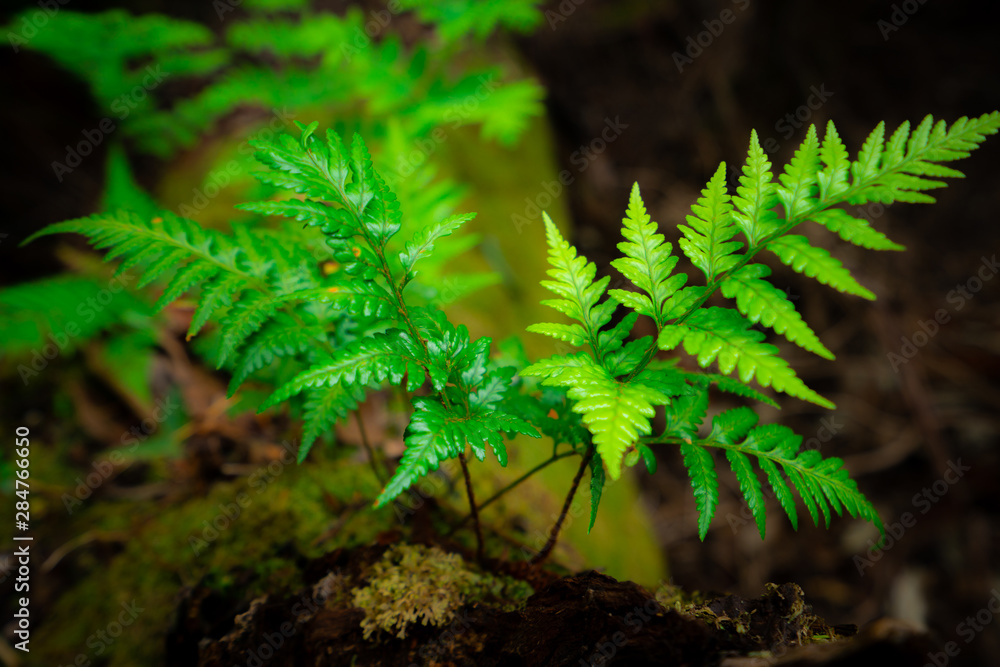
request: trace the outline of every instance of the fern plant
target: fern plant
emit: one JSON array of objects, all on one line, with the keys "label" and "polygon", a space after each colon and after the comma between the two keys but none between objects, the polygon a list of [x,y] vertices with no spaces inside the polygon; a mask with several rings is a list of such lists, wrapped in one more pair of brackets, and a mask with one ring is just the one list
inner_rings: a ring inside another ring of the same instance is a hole
[{"label": "fern plant", "polygon": [[[618,248],[624,256],[611,262],[635,288],[606,290],[611,277],[596,279],[596,267],[577,254],[546,215],[545,222],[552,268],[544,285],[560,298],[546,302],[574,322],[535,324],[528,329],[585,349],[540,360],[520,372],[566,391],[611,479],[620,477],[623,462],[635,464],[641,456],[652,467],[652,446],[677,445],[690,478],[699,515],[698,534],[704,540],[720,497],[713,450],[724,451],[763,538],[765,534],[765,507],[761,482],[752,464],[755,460],[794,527],[798,523],[793,487],[817,524],[845,511],[883,528],[875,509],[863,496],[838,457],[822,458],[816,450],[801,451],[801,437],[782,425],[758,425],[757,413],[745,406],[717,414],[706,434],[702,426],[707,412],[709,387],[774,404],[748,383],[752,382],[829,409],[835,405],[807,386],[754,325],[761,324],[810,352],[830,359],[834,357],[793,307],[786,294],[766,280],[771,271],[757,256],[766,250],[792,269],[842,292],[874,299],[836,258],[791,231],[803,222],[816,222],[846,241],[875,251],[904,249],[838,205],[850,204],[935,201],[926,191],[944,186],[939,177],[961,177],[962,173],[943,164],[964,157],[1000,125],[1000,112],[973,119],[961,118],[950,127],[928,116],[912,131],[905,122],[886,141],[884,123],[875,127],[853,162],[831,121],[821,141],[814,125],[777,179],[754,131],[735,195],[727,192],[725,163],[720,165],[680,229],[679,249],[704,276],[705,285],[691,285],[686,274],[674,272],[678,257],[648,215],[637,184],[633,187]],[[703,369],[715,363],[721,374],[695,374],[654,355],[681,347]],[[656,334],[627,341],[639,315],[651,319]],[[651,420],[661,409],[666,429],[654,435]],[[707,305],[716,291],[736,306]],[[620,304],[630,311],[615,325],[610,324]],[[595,475],[591,487],[603,486],[603,475]],[[598,493],[592,495],[592,512],[597,512]]]},{"label": "fern plant", "polygon": [[[726,191],[724,163],[708,183],[680,231],[679,250],[704,277],[704,284],[689,284],[689,276],[675,271],[679,256],[647,212],[637,184],[633,187],[623,224],[622,257],[612,262],[633,287],[607,290],[609,282],[564,239],[550,217],[544,216],[551,267],[544,285],[557,296],[545,302],[571,321],[531,325],[529,330],[583,349],[528,362],[518,340],[508,341],[491,357],[491,338],[472,339],[465,326],[453,323],[420,286],[421,269],[442,241],[474,216],[453,215],[425,224],[406,223],[395,194],[375,168],[364,141],[356,134],[348,147],[334,130],[317,137],[317,124],[299,125],[301,137],[255,142],[257,159],[268,168],[256,175],[266,184],[295,193],[294,197],[246,203],[242,210],[295,220],[279,232],[236,225],[229,236],[169,214],[148,219],[129,212],[58,223],[39,233],[78,232],[122,262],[120,270],[145,266],[141,286],[169,278],[158,302],[162,306],[190,293],[198,300],[188,336],[214,325],[218,361],[232,370],[233,390],[251,376],[268,370],[279,387],[259,409],[299,400],[306,419],[301,461],[315,436],[347,416],[370,391],[392,386],[408,398],[413,411],[405,435],[405,453],[374,504],[384,506],[447,459],[459,459],[482,554],[476,504],[466,464],[467,448],[482,462],[489,449],[502,466],[508,461],[504,437],[546,435],[555,443],[551,461],[576,453],[582,458],[561,515],[537,561],[548,554],[585,470],[590,469],[592,527],[605,481],[642,459],[651,472],[656,466],[655,448],[675,444],[690,475],[704,540],[720,497],[713,451],[722,449],[764,537],[765,503],[758,467],[794,526],[798,524],[794,489],[815,523],[843,513],[883,525],[839,459],[801,450],[801,438],[782,425],[759,425],[757,413],[745,406],[720,412],[706,427],[710,388],[777,406],[751,382],[829,409],[834,404],[807,386],[754,325],[764,325],[803,348],[829,359],[833,356],[780,290],[766,280],[770,271],[757,257],[765,249],[796,271],[846,293],[874,298],[836,258],[791,231],[805,221],[820,224],[847,241],[876,251],[902,248],[838,206],[848,204],[934,201],[927,191],[944,185],[938,178],[963,175],[944,163],[965,157],[1000,126],[1000,111],[947,125],[928,117],[912,131],[906,122],[887,139],[880,123],[852,162],[832,122],[821,140],[813,126],[777,180],[754,132],[735,195]],[[714,363],[719,372],[693,371],[660,354],[681,348],[703,369]],[[651,319],[654,334],[632,339],[639,316]],[[329,259],[314,262],[317,229],[328,249]],[[708,304],[717,291],[735,307]],[[653,418],[663,416],[664,430],[653,433]]]},{"label": "fern plant", "polygon": [[[92,227],[91,239],[117,256],[119,242],[132,238],[136,242],[120,250],[122,260],[159,260],[145,272],[143,285],[173,280],[156,305],[159,311],[193,289],[202,299],[188,334],[193,337],[205,324],[225,319],[222,328],[210,328],[209,342],[195,341],[195,351],[233,375],[232,390],[251,377],[262,391],[283,383],[314,362],[316,346],[345,344],[356,336],[356,324],[344,308],[323,303],[338,263],[318,231],[289,224],[278,228],[265,216],[248,217],[231,231],[204,228],[209,217],[187,203],[156,201],[133,179],[124,141],[136,152],[168,157],[196,142],[216,124],[250,108],[277,110],[278,117],[306,115],[337,118],[338,128],[361,128],[391,166],[384,175],[408,210],[412,230],[455,212],[463,193],[458,184],[437,175],[440,155],[420,153],[420,163],[398,167],[419,146],[434,145],[438,133],[464,125],[479,125],[482,137],[512,144],[541,108],[542,89],[533,79],[509,77],[475,42],[499,29],[527,30],[541,22],[539,9],[521,0],[483,6],[464,0],[415,14],[442,34],[404,43],[397,30],[405,20],[387,13],[376,40],[366,36],[368,16],[356,6],[339,15],[298,0],[248,0],[223,23],[220,35],[189,21],[154,14],[134,15],[120,9],[91,15],[62,10],[24,48],[43,52],[88,83],[101,110],[121,128],[110,139],[103,213],[61,225],[63,232]],[[479,239],[472,233],[439,240],[435,255],[422,261],[422,278],[409,288],[415,299],[427,303],[458,299],[500,279],[491,272],[454,273],[449,260],[474,246]],[[11,292],[0,290],[0,310],[9,319],[30,324],[14,331],[8,351],[13,362],[27,361],[46,334],[62,331],[33,309],[33,304],[63,302],[61,281],[43,280]],[[293,410],[306,424],[303,454],[361,394],[313,390],[295,398]],[[79,344],[114,329],[110,315],[83,329],[73,339]],[[250,162],[246,144],[222,149],[216,165]],[[239,199],[277,197],[281,188],[263,183]],[[150,85],[149,70],[155,71],[166,86]],[[150,341],[160,322],[146,320]],[[36,371],[20,362],[22,378]],[[79,280],[96,282],[100,276],[87,274]],[[244,328],[228,328],[240,317]],[[230,188],[246,186],[234,178]],[[308,297],[304,289],[320,290]]]}]

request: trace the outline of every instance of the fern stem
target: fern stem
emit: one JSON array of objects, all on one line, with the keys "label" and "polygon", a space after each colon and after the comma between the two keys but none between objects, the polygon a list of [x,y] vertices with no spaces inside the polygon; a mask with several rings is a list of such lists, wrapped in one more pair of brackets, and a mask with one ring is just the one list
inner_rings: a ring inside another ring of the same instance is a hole
[{"label": "fern stem", "polygon": [[[481,511],[538,472],[553,463],[559,460],[577,454],[571,450],[553,456],[534,467],[495,493],[488,499],[479,505],[478,509]],[[453,526],[444,536],[448,537],[463,526],[472,518],[471,512]]]},{"label": "fern stem", "polygon": [[595,449],[591,446],[582,458],[580,466],[576,474],[559,516],[551,531],[548,539],[542,550],[531,559],[530,563],[534,565],[539,564],[546,559],[554,547],[558,538],[559,533],[581,480],[584,472],[588,466],[594,454]]},{"label": "fern stem", "polygon": [[470,514],[473,518],[477,542],[477,560],[481,563],[484,559],[484,553],[482,532],[477,509],[473,494],[471,478],[468,470],[466,458],[464,452],[458,456],[463,472],[470,509]]},{"label": "fern stem", "polygon": [[375,452],[368,439],[363,420],[359,409],[354,411],[358,426],[362,443],[368,455],[370,465],[374,474],[380,485],[385,486],[386,480],[377,461]]}]

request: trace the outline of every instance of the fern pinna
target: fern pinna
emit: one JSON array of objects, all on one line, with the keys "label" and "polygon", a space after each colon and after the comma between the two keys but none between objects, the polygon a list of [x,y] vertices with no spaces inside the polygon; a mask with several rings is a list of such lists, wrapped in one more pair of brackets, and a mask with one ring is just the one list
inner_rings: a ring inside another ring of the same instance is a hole
[{"label": "fern pinna", "polygon": [[[884,124],[877,125],[853,162],[831,121],[821,141],[813,125],[777,180],[754,131],[751,135],[748,155],[734,196],[727,191],[725,164],[720,165],[680,229],[679,249],[705,277],[705,285],[689,285],[687,274],[673,272],[679,259],[647,212],[637,184],[633,186],[618,248],[624,256],[611,262],[636,289],[607,289],[610,277],[595,279],[597,269],[568,244],[548,215],[544,218],[552,268],[543,284],[559,298],[545,302],[574,322],[534,324],[528,329],[585,349],[538,360],[520,375],[540,378],[543,385],[563,388],[590,435],[597,454],[612,479],[620,477],[623,461],[634,465],[641,456],[651,468],[651,446],[677,444],[690,477],[699,514],[699,536],[705,538],[720,496],[712,449],[723,450],[763,537],[765,533],[764,494],[751,462],[756,461],[794,527],[798,525],[793,487],[817,524],[821,515],[828,526],[832,512],[865,518],[882,530],[882,522],[838,458],[823,458],[815,451],[801,451],[801,437],[781,425],[757,425],[757,414],[745,406],[720,413],[704,428],[709,386],[773,403],[747,384],[753,382],[830,409],[834,404],[808,387],[754,325],[761,324],[819,356],[834,358],[783,293],[766,279],[771,272],[757,257],[765,249],[794,270],[843,292],[874,299],[836,258],[791,231],[802,222],[817,222],[846,241],[872,250],[902,250],[900,246],[838,205],[850,204],[935,201],[926,191],[945,185],[937,177],[961,177],[962,173],[941,163],[963,158],[1000,125],[1000,112],[973,119],[961,118],[949,128],[928,116],[912,131],[905,122],[886,141]],[[703,368],[716,363],[721,375],[691,373],[654,355],[682,347]],[[639,315],[652,319],[656,335],[627,340]],[[592,514],[596,511],[604,478],[602,469],[592,479]],[[736,307],[707,306],[706,301],[718,290]],[[655,435],[651,420],[661,409],[667,427]],[[618,324],[610,325],[619,304],[630,311]]]}]

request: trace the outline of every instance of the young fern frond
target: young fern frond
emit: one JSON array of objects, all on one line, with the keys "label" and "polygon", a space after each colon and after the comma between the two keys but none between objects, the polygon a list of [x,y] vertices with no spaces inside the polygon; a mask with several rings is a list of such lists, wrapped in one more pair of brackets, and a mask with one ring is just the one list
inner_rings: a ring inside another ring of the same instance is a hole
[{"label": "young fern frond", "polygon": [[[716,416],[708,437],[699,437],[708,406],[708,384],[738,395],[774,403],[749,386],[750,381],[830,409],[834,404],[807,387],[754,324],[763,324],[808,351],[832,360],[833,355],[795,309],[785,293],[766,280],[771,270],[755,258],[765,248],[794,270],[845,293],[874,298],[834,256],[790,231],[800,223],[813,220],[850,243],[872,250],[899,250],[903,247],[838,206],[848,204],[934,201],[925,191],[945,185],[938,177],[961,177],[960,171],[939,164],[964,157],[1000,126],[1000,111],[974,119],[960,118],[951,128],[928,117],[911,133],[906,122],[885,142],[882,123],[872,132],[853,163],[832,121],[821,140],[813,125],[777,179],[754,131],[735,196],[727,192],[724,163],[713,175],[680,230],[679,248],[706,278],[705,287],[688,285],[685,274],[672,275],[676,262],[634,185],[623,225],[622,257],[611,262],[638,290],[617,289],[598,307],[608,279],[593,280],[597,269],[574,253],[546,216],[553,280],[542,283],[564,299],[547,303],[576,320],[578,324],[547,323],[528,328],[577,345],[590,343],[590,354],[582,352],[539,360],[521,374],[540,377],[544,385],[563,387],[591,436],[608,474],[614,480],[621,474],[621,463],[635,464],[656,443],[676,444],[689,471],[699,513],[699,534],[704,539],[718,503],[718,483],[710,448],[724,448],[763,537],[764,504],[761,484],[749,462],[755,458],[794,526],[798,524],[788,478],[816,522],[844,512],[883,525],[837,458],[823,459],[814,451],[799,452],[801,438],[780,426],[755,426],[758,417],[746,407]],[[715,361],[722,375],[686,373],[653,358],[657,351],[671,351],[680,346],[704,369]],[[614,329],[615,351],[603,348],[600,328],[610,322],[618,303],[630,311]],[[656,336],[629,342],[624,340],[640,314],[652,319]],[[650,419],[662,408],[667,428],[661,437],[649,436]],[[716,291],[735,302],[736,309],[705,305]],[[591,485],[603,485],[594,472]]]},{"label": "young fern frond", "polygon": [[671,274],[678,261],[677,256],[671,256],[672,247],[657,230],[657,226],[651,219],[641,198],[638,184],[634,184],[630,194],[629,205],[623,223],[622,235],[628,240],[617,245],[625,256],[610,263],[645,294],[619,289],[609,290],[610,295],[636,313],[650,317],[661,327],[665,322],[664,306],[667,299],[683,286],[686,280],[686,274]]},{"label": "young fern frond", "polygon": [[469,446],[479,460],[483,460],[487,443],[503,466],[507,463],[502,434],[518,433],[539,437],[531,424],[504,410],[501,402],[514,370],[488,370],[490,338],[471,340],[465,325],[455,326],[436,308],[411,305],[404,295],[419,260],[429,254],[437,241],[459,229],[473,215],[454,215],[421,231],[397,253],[389,244],[402,225],[402,216],[395,196],[375,169],[363,140],[356,134],[348,150],[335,132],[328,131],[324,142],[315,135],[316,123],[301,127],[299,140],[284,135],[275,142],[258,142],[257,158],[271,169],[257,175],[262,181],[286,187],[307,196],[302,202],[276,206],[273,201],[241,205],[247,210],[280,214],[320,228],[348,280],[335,284],[336,294],[345,294],[353,305],[366,307],[371,318],[351,343],[334,350],[275,391],[259,408],[263,410],[306,391],[310,397],[310,432],[330,420],[331,405],[334,414],[361,399],[363,390],[389,383],[413,392],[429,383],[432,395],[413,399],[415,411],[405,435],[406,450],[400,464],[375,504],[384,506],[446,459],[461,456]]},{"label": "young fern frond", "polygon": [[576,346],[588,344],[594,355],[600,355],[602,351],[598,336],[599,330],[610,321],[617,304],[613,299],[606,299],[603,304],[598,303],[604,294],[610,280],[607,276],[595,281],[596,269],[595,265],[576,253],[575,249],[564,240],[553,222],[546,214],[544,220],[552,268],[547,272],[554,280],[542,280],[542,285],[562,298],[546,300],[542,302],[578,322],[570,325],[534,324],[529,326],[528,330],[557,338]]},{"label": "young fern frond", "polygon": [[677,226],[685,236],[679,240],[680,247],[693,264],[705,274],[707,280],[710,284],[719,276],[735,267],[740,261],[739,255],[733,254],[742,247],[741,243],[731,240],[740,231],[736,224],[730,197],[726,190],[726,163],[722,163],[703,191],[701,196],[692,208],[694,215],[687,215],[688,225]]},{"label": "young fern frond", "polygon": [[[573,411],[579,413],[591,434],[598,454],[607,466],[612,479],[619,478],[622,457],[640,436],[651,433],[650,419],[655,415],[654,406],[669,403],[669,395],[656,386],[656,377],[651,373],[646,376],[619,380],[617,376],[631,372],[641,361],[649,343],[622,345],[638,315],[625,318],[620,325],[601,331],[609,322],[618,304],[612,297],[599,304],[610,278],[606,276],[595,281],[596,267],[581,256],[565,241],[550,218],[544,216],[552,268],[548,273],[555,280],[541,281],[544,286],[562,298],[541,302],[578,321],[568,326],[551,323],[530,325],[529,331],[546,334],[576,345],[589,344],[590,351],[544,360],[521,371],[521,376],[542,378],[542,385],[568,387],[567,396],[574,401]],[[643,283],[652,299],[637,302],[640,307],[654,314],[669,294],[664,286],[663,265],[668,262],[657,239],[648,237],[642,241],[642,250],[650,250],[644,265],[637,261],[625,269],[645,279]],[[644,207],[637,192],[630,218],[637,223],[644,214]]]}]

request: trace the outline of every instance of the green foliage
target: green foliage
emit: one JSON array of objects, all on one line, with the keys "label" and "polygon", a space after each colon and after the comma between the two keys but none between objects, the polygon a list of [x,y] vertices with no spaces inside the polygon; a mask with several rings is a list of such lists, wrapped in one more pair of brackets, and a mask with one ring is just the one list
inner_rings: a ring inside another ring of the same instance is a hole
[{"label": "green foliage", "polygon": [[[764,399],[750,382],[829,408],[835,406],[804,383],[755,324],[766,326],[799,346],[829,360],[834,357],[791,304],[786,294],[766,280],[771,269],[755,261],[760,250],[768,249],[790,268],[845,293],[874,298],[835,257],[791,232],[800,223],[813,221],[853,244],[878,251],[903,249],[838,205],[870,202],[933,202],[925,191],[945,185],[934,177],[961,177],[962,173],[941,163],[962,158],[1000,127],[1000,112],[970,120],[963,117],[951,126],[928,117],[911,133],[906,122],[885,143],[883,123],[876,126],[853,163],[831,121],[821,141],[813,125],[776,181],[754,131],[735,195],[728,193],[725,164],[720,165],[682,225],[679,247],[705,280],[704,286],[687,285],[688,276],[674,271],[678,259],[649,216],[635,184],[621,231],[626,240],[618,246],[624,256],[611,262],[635,289],[615,289],[602,301],[611,276],[597,277],[597,269],[562,238],[552,220],[545,218],[553,280],[541,283],[560,298],[545,302],[574,322],[533,324],[527,330],[556,338],[569,345],[588,349],[546,357],[527,367],[521,375],[540,378],[542,385],[562,388],[589,434],[604,469],[592,467],[592,503],[599,502],[605,468],[612,481],[621,475],[622,462],[632,466],[642,457],[649,464],[650,446],[666,443],[678,445],[691,480],[699,516],[699,535],[705,538],[720,496],[712,448],[723,449],[764,537],[764,504],[761,483],[750,463],[754,458],[793,524],[798,525],[789,480],[815,522],[843,512],[883,525],[837,458],[822,459],[816,451],[800,451],[801,439],[781,426],[755,426],[758,417],[749,407],[732,410],[714,417],[709,435],[700,435],[709,403],[708,385],[749,398]],[[715,362],[721,375],[686,373],[673,364],[654,360],[655,353],[681,347],[703,369]],[[626,342],[640,314],[652,320],[656,335]],[[706,304],[715,292],[735,301],[736,309]],[[651,435],[653,418],[661,409],[667,426],[661,435]],[[613,325],[619,304],[629,312]]]},{"label": "green foliage", "polygon": [[429,3],[418,0],[401,0],[402,6],[415,11],[420,20],[437,25],[440,39],[446,42],[451,42],[473,33],[476,39],[482,40],[500,26],[520,32],[529,32],[541,22],[542,16],[538,9],[536,0],[508,0],[504,2],[481,2],[474,0],[445,0],[433,3]]},{"label": "green foliage", "polygon": [[[607,290],[610,280],[564,239],[551,218],[544,216],[551,268],[542,284],[557,297],[544,302],[571,321],[530,325],[529,330],[557,339],[566,349],[530,364],[519,341],[505,343],[493,358],[491,338],[475,338],[443,312],[423,271],[448,250],[445,243],[473,217],[424,203],[444,215],[413,221],[357,134],[346,144],[337,132],[299,123],[300,136],[253,142],[256,159],[268,169],[255,174],[267,187],[292,193],[240,205],[245,212],[294,220],[280,230],[238,223],[229,235],[170,214],[152,217],[125,211],[58,223],[39,233],[79,232],[120,262],[119,272],[144,267],[139,285],[165,283],[157,305],[162,308],[188,294],[198,300],[188,335],[209,327],[214,331],[212,358],[232,373],[232,388],[263,374],[277,389],[260,406],[261,411],[289,400],[305,421],[301,461],[316,437],[344,418],[373,390],[397,391],[412,407],[402,459],[374,503],[384,506],[450,458],[464,460],[467,448],[483,462],[488,448],[503,466],[507,461],[505,436],[552,437],[555,452],[563,444],[582,456],[580,475],[590,466],[591,527],[606,483],[640,460],[653,471],[657,446],[677,445],[694,489],[700,537],[705,538],[720,498],[713,450],[722,449],[761,531],[765,528],[763,488],[755,462],[794,526],[798,524],[793,487],[815,523],[845,513],[883,525],[839,460],[801,449],[801,438],[780,425],[757,425],[758,415],[747,406],[720,412],[706,425],[711,388],[776,406],[775,402],[751,383],[829,408],[834,404],[805,385],[756,323],[823,357],[833,356],[780,290],[766,280],[770,269],[754,260],[767,248],[797,271],[844,292],[871,296],[835,258],[790,231],[809,220],[864,248],[888,250],[901,248],[836,206],[873,201],[929,201],[925,191],[941,184],[924,177],[961,175],[939,164],[962,157],[1000,127],[1000,112],[948,127],[927,118],[911,135],[906,124],[885,143],[881,124],[852,163],[831,122],[821,142],[814,127],[776,181],[754,133],[735,197],[726,190],[724,164],[713,175],[680,230],[679,248],[706,282],[697,286],[675,271],[679,258],[651,218],[635,184],[623,222],[622,257],[612,262],[632,288]],[[695,359],[701,373],[656,355],[679,348]],[[630,338],[641,315],[651,319],[653,335]],[[735,301],[735,308],[707,304],[716,292]],[[653,418],[662,414],[664,431],[653,434]]]},{"label": "green foliage", "polygon": [[402,224],[397,200],[375,168],[363,140],[355,134],[349,150],[332,130],[322,141],[315,135],[316,123],[301,128],[299,141],[284,134],[275,141],[255,143],[257,160],[271,168],[256,175],[265,183],[288,187],[306,198],[248,203],[241,208],[265,215],[285,216],[319,229],[329,247],[317,256],[309,246],[276,242],[272,231],[236,224],[230,236],[168,213],[147,220],[129,210],[58,223],[31,237],[67,232],[83,233],[98,248],[109,250],[105,259],[120,259],[119,273],[143,266],[139,287],[156,282],[167,283],[156,305],[161,309],[190,293],[199,295],[187,336],[194,336],[210,323],[218,330],[211,358],[232,373],[231,395],[242,382],[284,359],[297,369],[260,408],[296,398],[306,421],[299,459],[304,459],[316,438],[355,408],[367,390],[388,383],[416,392],[428,381],[434,394],[414,399],[415,413],[406,437],[408,452],[377,503],[388,502],[446,459],[463,455],[467,442],[478,459],[484,460],[486,442],[503,465],[507,456],[500,433],[538,434],[526,421],[504,410],[501,403],[514,371],[489,363],[490,338],[471,340],[467,328],[453,325],[432,302],[404,297],[404,289],[420,282],[415,267],[439,239],[458,230],[471,216],[453,216],[429,227],[401,248],[392,243]]},{"label": "green foliage", "polygon": [[[343,16],[308,8],[308,3],[254,2],[229,15],[225,6],[220,36],[200,24],[155,14],[134,16],[120,9],[91,15],[62,9],[23,47],[45,53],[87,82],[104,113],[120,124],[122,134],[141,151],[165,157],[191,146],[217,123],[241,107],[274,110],[293,118],[303,110],[323,110],[347,125],[360,124],[373,134],[382,134],[387,118],[402,124],[411,141],[442,125],[481,124],[483,136],[513,142],[531,117],[541,114],[541,88],[531,80],[502,82],[502,72],[496,67],[461,70],[452,66],[477,41],[500,29],[531,30],[542,21],[535,3],[522,0],[482,3],[455,0],[447,3],[402,3],[437,30],[437,42],[405,47],[396,32],[400,18],[386,9],[381,10],[381,30],[372,38],[365,24],[375,20],[354,6]],[[193,93],[166,105],[161,85],[167,83],[175,95],[182,85]]]},{"label": "green foliage", "polygon": [[[232,372],[231,393],[250,378],[265,384],[280,384],[323,359],[325,347],[349,344],[355,337],[352,308],[361,308],[361,318],[380,318],[387,306],[368,290],[349,298],[353,257],[348,257],[337,276],[329,275],[339,263],[319,232],[290,225],[275,230],[267,216],[284,215],[299,205],[298,221],[324,215],[325,204],[300,205],[294,200],[261,202],[254,211],[261,213],[230,233],[208,229],[188,219],[201,213],[183,202],[174,216],[137,185],[124,148],[165,158],[191,146],[235,113],[248,134],[267,112],[286,122],[304,112],[338,118],[341,127],[361,127],[379,143],[385,161],[398,166],[389,176],[411,216],[411,227],[399,242],[410,244],[406,270],[419,279],[409,289],[417,303],[438,303],[450,259],[476,245],[476,236],[446,237],[470,217],[453,214],[463,193],[455,183],[437,177],[434,155],[421,155],[420,164],[409,163],[415,147],[425,145],[432,130],[479,124],[485,137],[512,143],[541,108],[542,89],[532,80],[505,80],[503,69],[482,58],[457,57],[481,50],[471,38],[507,27],[526,30],[541,20],[538,10],[518,0],[477,11],[482,22],[460,27],[446,6],[419,14],[448,39],[429,38],[405,47],[396,30],[411,19],[386,12],[388,20],[374,40],[364,31],[370,16],[353,7],[344,16],[309,8],[308,3],[267,0],[247,3],[226,16],[218,35],[200,24],[154,14],[134,16],[121,9],[92,15],[60,10],[37,36],[20,46],[44,53],[88,83],[102,113],[114,122],[101,215],[60,224],[44,232],[79,231],[124,261],[144,268],[143,284],[168,282],[157,304],[158,310],[190,294],[198,297],[189,337],[212,324],[212,344],[196,346],[215,364]],[[307,390],[292,408],[305,420],[303,458],[318,433],[325,433],[363,397],[359,390],[320,388]],[[498,281],[493,273],[450,274],[449,301]],[[114,309],[83,326],[73,344],[93,338],[116,324]],[[32,326],[7,349],[15,356],[29,354],[38,344]],[[62,302],[58,284],[39,283],[34,303]],[[267,198],[284,189],[282,180],[266,181],[255,194]],[[246,143],[237,151],[220,151],[219,162],[249,159]],[[258,134],[271,137],[275,118]],[[484,64],[455,67],[455,62]]]},{"label": "green foliage", "polygon": [[262,181],[289,186],[307,197],[279,207],[270,201],[243,205],[247,210],[290,216],[322,229],[344,276],[334,287],[336,298],[371,318],[357,322],[356,341],[329,350],[328,356],[283,385],[262,405],[263,409],[313,388],[336,389],[347,392],[388,383],[416,392],[429,383],[431,395],[413,398],[414,413],[405,437],[407,449],[395,473],[376,503],[386,504],[446,459],[463,456],[467,445],[482,462],[487,443],[503,466],[507,462],[501,433],[539,436],[529,423],[502,408],[502,401],[514,370],[489,363],[490,338],[471,339],[465,325],[456,326],[434,305],[416,305],[403,293],[417,278],[414,268],[422,256],[430,252],[436,240],[457,230],[470,216],[454,216],[429,227],[419,237],[393,252],[390,242],[402,226],[400,209],[394,196],[372,164],[363,140],[355,135],[349,151],[334,132],[328,131],[324,142],[314,135],[315,125],[303,126],[299,142],[283,135],[278,141],[257,143],[257,158],[272,170],[257,174]]},{"label": "green foliage", "polygon": [[44,357],[43,349],[48,345],[58,347],[64,355],[70,353],[82,342],[89,340],[103,330],[142,327],[152,314],[150,307],[125,289],[134,276],[122,276],[120,280],[103,281],[95,276],[74,276],[70,275],[23,283],[0,291],[0,317],[4,324],[4,356],[11,358],[28,358],[35,352]]}]

